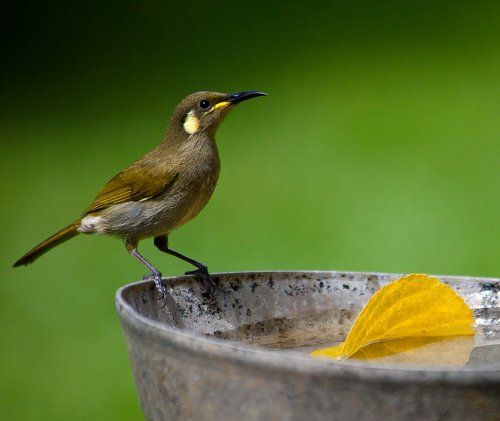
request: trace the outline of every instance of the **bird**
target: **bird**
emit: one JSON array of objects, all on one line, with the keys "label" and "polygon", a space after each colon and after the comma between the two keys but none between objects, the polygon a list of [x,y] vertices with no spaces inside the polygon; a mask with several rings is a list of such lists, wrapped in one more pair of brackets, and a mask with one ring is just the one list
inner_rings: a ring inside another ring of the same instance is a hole
[{"label": "bird", "polygon": [[166,291],[162,283],[162,273],[138,251],[139,241],[154,237],[154,245],[161,251],[193,265],[196,269],[185,273],[201,276],[206,291],[213,288],[214,284],[210,277],[207,266],[170,248],[168,239],[171,232],[193,219],[207,204],[216,186],[220,170],[220,161],[215,136],[217,128],[228,112],[241,102],[268,94],[257,91],[244,91],[232,94],[206,91],[200,91],[189,95],[178,104],[170,119],[165,137],[160,144],[112,178],[100,191],[97,196],[78,219],[36,246],[14,263],[13,267],[28,265],[54,247],[80,234],[93,234],[114,236],[122,239],[129,254],[145,266],[150,271],[143,279],[152,279],[161,296],[166,296]]}]

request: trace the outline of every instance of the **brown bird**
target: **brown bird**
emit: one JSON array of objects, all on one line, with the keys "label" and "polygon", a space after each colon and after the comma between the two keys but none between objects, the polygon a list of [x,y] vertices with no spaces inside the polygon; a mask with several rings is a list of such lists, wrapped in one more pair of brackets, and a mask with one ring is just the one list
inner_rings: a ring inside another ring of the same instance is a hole
[{"label": "brown bird", "polygon": [[165,296],[165,290],[161,282],[161,273],[137,251],[137,247],[140,240],[154,236],[154,243],[158,249],[194,265],[197,269],[186,274],[200,274],[208,290],[212,286],[207,267],[201,263],[169,248],[168,235],[174,230],[194,218],[210,199],[219,176],[220,162],[215,137],[217,127],[230,110],[239,102],[267,94],[254,91],[245,91],[234,94],[211,92],[196,92],[186,97],[176,108],[170,120],[165,138],[162,143],[111,179],[104,187],[80,218],[35,247],[14,263],[14,267],[29,264],[49,250],[81,233],[114,235],[123,239],[128,252],[152,272],[144,278],[152,278],[161,294]]}]

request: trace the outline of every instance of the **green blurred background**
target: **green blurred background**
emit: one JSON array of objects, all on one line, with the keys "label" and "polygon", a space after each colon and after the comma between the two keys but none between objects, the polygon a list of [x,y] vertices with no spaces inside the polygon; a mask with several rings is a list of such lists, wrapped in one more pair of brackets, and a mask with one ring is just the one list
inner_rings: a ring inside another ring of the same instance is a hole
[{"label": "green blurred background", "polygon": [[[3,419],[90,420],[141,419],[124,341],[114,307],[115,289],[142,276],[145,270],[128,256],[118,240],[82,236],[56,249],[28,268],[10,269],[11,263],[27,250],[78,216],[110,177],[161,141],[171,111],[184,95],[202,89],[230,92],[257,88],[271,95],[241,104],[219,128],[218,141],[223,166],[219,183],[211,202],[198,218],[172,235],[171,246],[208,264],[212,271],[307,269],[434,273],[499,276],[500,146],[500,11],[499,2],[425,2],[361,3],[307,2],[302,4],[264,1],[238,2],[214,1],[197,2],[99,2],[39,4],[20,2],[9,4],[3,17],[1,132],[2,227],[0,317],[2,321],[0,352],[0,399]],[[149,241],[142,244],[142,252],[170,276],[191,268],[173,258],[162,256]]]}]

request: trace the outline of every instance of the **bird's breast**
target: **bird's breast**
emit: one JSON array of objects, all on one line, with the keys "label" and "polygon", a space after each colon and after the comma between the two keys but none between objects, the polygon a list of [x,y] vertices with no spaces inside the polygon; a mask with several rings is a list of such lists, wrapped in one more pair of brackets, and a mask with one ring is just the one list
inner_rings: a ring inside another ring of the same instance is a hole
[{"label": "bird's breast", "polygon": [[[193,174],[185,174],[184,183],[180,175],[179,192],[179,200],[177,204],[175,213],[178,219],[175,224],[175,228],[189,221],[199,213],[207,203],[212,195],[218,179],[220,167],[200,168]],[[166,201],[169,202],[169,197]]]},{"label": "bird's breast", "polygon": [[[218,180],[220,169],[220,162],[217,155],[213,156],[205,156],[203,160],[193,160],[193,162],[189,162],[179,169],[178,177],[171,187],[162,194],[155,198],[144,202],[144,206],[149,217],[148,229],[145,230],[146,236],[153,235],[157,235],[159,230],[162,233],[168,233],[172,231],[186,223],[196,216],[204,207],[207,203],[212,195]],[[150,232],[153,229],[154,233]]]}]

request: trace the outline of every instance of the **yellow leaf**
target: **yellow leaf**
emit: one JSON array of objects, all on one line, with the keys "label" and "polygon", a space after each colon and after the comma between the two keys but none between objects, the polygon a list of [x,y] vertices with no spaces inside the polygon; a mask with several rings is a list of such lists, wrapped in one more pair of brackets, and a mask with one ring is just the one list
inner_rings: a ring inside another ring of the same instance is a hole
[{"label": "yellow leaf", "polygon": [[474,320],[472,311],[458,295],[447,285],[443,283],[437,278],[419,274],[412,274],[401,278],[387,285],[376,292],[358,316],[345,341],[337,346],[313,351],[311,355],[317,357],[324,356],[332,358],[347,358],[353,355],[362,348],[373,343],[408,338],[423,338],[468,335],[475,334],[473,326]]}]

